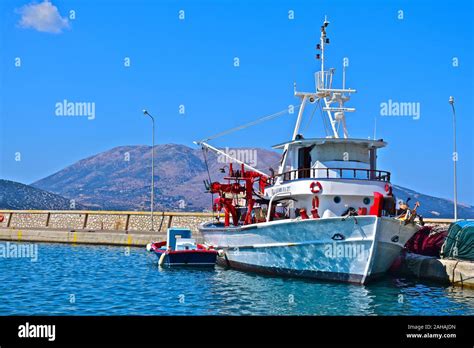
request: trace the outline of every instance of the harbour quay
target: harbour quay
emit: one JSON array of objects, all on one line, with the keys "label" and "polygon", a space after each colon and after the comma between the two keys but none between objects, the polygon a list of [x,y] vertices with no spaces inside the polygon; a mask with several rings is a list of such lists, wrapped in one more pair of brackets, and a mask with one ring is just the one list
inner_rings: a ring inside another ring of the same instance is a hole
[{"label": "harbour quay", "polygon": [[56,211],[34,210],[0,210],[0,240],[13,241],[37,242],[90,244],[134,246],[140,247],[160,238],[165,238],[167,229],[171,227],[189,228],[199,241],[198,225],[212,218],[213,213],[187,212],[155,212],[152,229],[150,212],[120,211]]}]

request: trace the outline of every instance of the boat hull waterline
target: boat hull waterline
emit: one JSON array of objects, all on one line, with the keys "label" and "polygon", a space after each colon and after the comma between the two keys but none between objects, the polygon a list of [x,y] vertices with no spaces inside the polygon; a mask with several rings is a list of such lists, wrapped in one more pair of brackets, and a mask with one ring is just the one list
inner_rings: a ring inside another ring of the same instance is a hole
[{"label": "boat hull waterline", "polygon": [[370,216],[352,216],[345,218],[341,217],[301,220],[283,220],[244,226],[225,228],[221,224],[205,223],[200,226],[200,230],[206,243],[212,245],[221,252],[218,260],[219,264],[240,270],[275,275],[311,278],[363,284],[385,273],[399,254],[407,240],[420,228],[414,224],[406,224],[394,218]]}]

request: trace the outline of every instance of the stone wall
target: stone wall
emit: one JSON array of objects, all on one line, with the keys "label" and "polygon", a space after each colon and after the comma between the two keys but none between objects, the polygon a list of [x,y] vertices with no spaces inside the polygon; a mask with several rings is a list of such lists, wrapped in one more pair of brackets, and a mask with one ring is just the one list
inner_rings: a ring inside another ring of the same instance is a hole
[{"label": "stone wall", "polygon": [[[29,229],[39,228],[44,229],[76,230],[97,231],[150,231],[151,227],[151,217],[148,212],[104,211],[24,211],[0,210],[0,216],[3,216],[3,220],[0,224],[0,228]],[[166,232],[168,227],[176,227],[189,228],[196,234],[199,224],[215,219],[211,213],[161,212],[156,212],[154,215],[154,230],[157,232]],[[428,225],[444,225],[448,226],[451,221],[446,219],[425,219]]]},{"label": "stone wall", "polygon": [[[58,229],[71,231],[78,230],[109,231],[149,231],[151,228],[151,217],[149,213],[141,212],[126,212],[90,211],[22,211],[0,210],[0,215],[3,216],[3,220],[0,224],[0,228],[29,229]],[[154,230],[158,232],[166,232],[168,227],[177,227],[190,228],[193,232],[197,232],[199,224],[213,219],[212,214],[206,213],[154,212],[153,222]]]},{"label": "stone wall", "polygon": [[109,215],[101,214],[100,215],[96,214],[88,214],[87,219],[86,225],[86,229],[95,230],[126,230],[126,223],[129,216],[122,214],[113,214]]},{"label": "stone wall", "polygon": [[[128,229],[132,231],[139,231],[143,230],[147,231],[151,229],[151,219],[150,214],[141,214],[139,215],[130,215],[130,217]],[[157,213],[154,217],[153,226],[155,231],[166,232],[170,222],[170,216],[162,213]]]},{"label": "stone wall", "polygon": [[46,226],[47,222],[48,215],[39,213],[24,213],[20,214],[11,214],[10,219],[9,226],[13,226],[17,228],[24,228],[33,227]]},{"label": "stone wall", "polygon": [[177,227],[190,228],[193,232],[197,230],[199,225],[203,223],[203,222],[212,221],[214,218],[211,216],[172,216],[172,226]]},{"label": "stone wall", "polygon": [[[49,224],[41,226],[44,227],[63,229],[69,229],[67,230],[76,229],[82,229],[84,225],[86,214],[64,214],[50,213]],[[17,213],[13,215],[18,215]],[[32,227],[37,227],[36,225]]]}]

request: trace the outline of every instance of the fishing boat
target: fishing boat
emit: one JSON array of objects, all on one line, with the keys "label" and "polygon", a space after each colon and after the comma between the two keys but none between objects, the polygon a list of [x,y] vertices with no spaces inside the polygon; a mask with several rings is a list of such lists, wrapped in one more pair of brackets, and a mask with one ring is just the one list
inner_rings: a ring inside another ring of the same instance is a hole
[{"label": "fishing boat", "polygon": [[[206,181],[208,192],[218,195],[214,203],[214,211],[224,213],[224,222],[217,216],[215,220],[201,224],[199,229],[205,241],[219,250],[218,263],[240,270],[278,275],[304,277],[365,284],[385,273],[399,254],[406,242],[419,228],[416,218],[416,208],[398,217],[391,182],[391,173],[377,169],[377,151],[388,144],[382,139],[362,139],[349,137],[345,119],[345,114],[356,110],[345,106],[354,90],[345,87],[345,66],[343,70],[342,88],[334,87],[334,69],[325,70],[325,54],[328,43],[327,30],[329,23],[326,19],[321,27],[320,42],[317,47],[321,68],[315,75],[315,92],[301,92],[294,88],[294,95],[301,100],[291,140],[273,146],[282,152],[278,172],[265,173],[207,143],[208,139],[196,142],[206,153],[210,150],[222,156],[229,157],[231,163],[224,183]],[[323,138],[305,138],[300,129],[304,111],[311,104],[323,114],[327,135]]]},{"label": "fishing boat", "polygon": [[159,259],[159,266],[214,266],[216,263],[217,251],[205,245],[196,243],[195,239],[193,239],[191,230],[180,228],[169,228],[167,231],[167,241],[154,242],[150,243],[146,246],[147,251],[155,254]]}]

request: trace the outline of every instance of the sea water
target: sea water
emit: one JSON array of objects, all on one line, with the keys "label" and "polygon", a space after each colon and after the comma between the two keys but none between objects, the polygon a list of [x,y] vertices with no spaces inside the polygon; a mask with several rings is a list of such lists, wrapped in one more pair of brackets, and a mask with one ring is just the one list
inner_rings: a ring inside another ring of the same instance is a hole
[{"label": "sea water", "polygon": [[310,280],[264,276],[216,267],[211,269],[185,268],[163,269],[158,266],[158,259],[141,248],[33,243],[37,249],[36,257],[0,257],[0,315],[474,315],[474,290],[445,286],[413,279],[397,278],[389,276],[365,286]]}]

